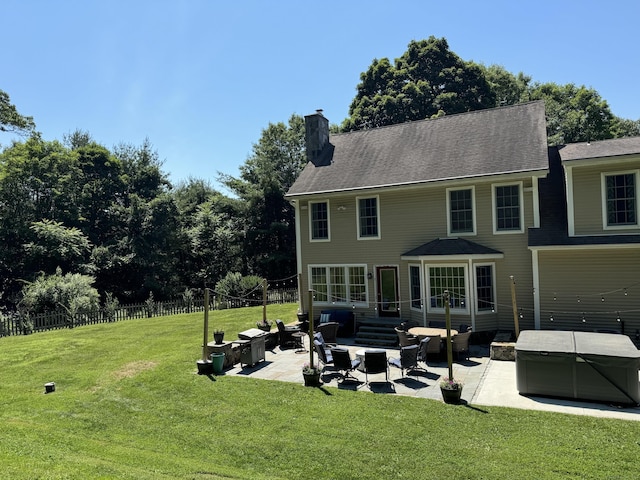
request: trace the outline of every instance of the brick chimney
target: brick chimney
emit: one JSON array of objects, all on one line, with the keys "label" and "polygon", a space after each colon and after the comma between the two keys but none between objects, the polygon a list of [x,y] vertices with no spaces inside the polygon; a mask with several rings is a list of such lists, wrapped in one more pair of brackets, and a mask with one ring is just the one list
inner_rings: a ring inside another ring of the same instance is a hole
[{"label": "brick chimney", "polygon": [[305,136],[307,160],[311,162],[316,163],[321,156],[325,147],[329,142],[329,121],[322,115],[322,109],[319,109],[313,114],[305,116]]}]

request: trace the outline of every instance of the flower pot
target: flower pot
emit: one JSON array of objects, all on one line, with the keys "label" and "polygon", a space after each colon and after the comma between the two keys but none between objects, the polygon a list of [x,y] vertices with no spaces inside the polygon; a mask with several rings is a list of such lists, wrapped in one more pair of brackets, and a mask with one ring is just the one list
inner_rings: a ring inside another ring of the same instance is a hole
[{"label": "flower pot", "polygon": [[224,332],[219,332],[221,333],[214,333],[214,338],[215,344],[222,344],[223,342],[224,336]]},{"label": "flower pot", "polygon": [[320,385],[320,372],[314,373],[304,373],[303,371],[303,374],[305,386],[308,386],[315,387]]},{"label": "flower pot", "polygon": [[461,395],[462,391],[462,387],[455,389],[446,389],[441,387],[441,391],[443,398],[444,402],[448,404],[456,404],[460,403]]},{"label": "flower pot", "polygon": [[257,328],[263,331],[268,332],[271,330],[271,325],[269,324],[257,324]]},{"label": "flower pot", "polygon": [[197,362],[198,374],[201,375],[209,375],[213,373],[213,369],[212,362],[207,360],[198,360]]},{"label": "flower pot", "polygon": [[222,373],[224,364],[225,354],[223,353],[213,353],[210,355],[213,371],[213,373],[218,374]]}]

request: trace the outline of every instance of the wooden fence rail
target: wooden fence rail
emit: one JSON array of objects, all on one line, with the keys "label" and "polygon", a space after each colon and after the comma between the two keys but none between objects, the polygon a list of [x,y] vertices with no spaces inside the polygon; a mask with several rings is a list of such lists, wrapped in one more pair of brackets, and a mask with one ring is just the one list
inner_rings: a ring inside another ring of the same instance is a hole
[{"label": "wooden fence rail", "polygon": [[[0,336],[23,335],[48,330],[64,328],[72,328],[83,325],[112,322],[140,318],[146,318],[204,311],[204,297],[198,297],[188,301],[183,299],[161,302],[147,302],[129,305],[119,305],[114,309],[101,308],[93,313],[72,316],[65,312],[60,311],[34,314],[25,312],[0,313]],[[262,295],[256,299],[225,297],[211,295],[209,309],[218,309],[237,308],[263,305]],[[267,292],[267,304],[293,303],[298,301],[298,292],[296,288],[271,290]]]}]

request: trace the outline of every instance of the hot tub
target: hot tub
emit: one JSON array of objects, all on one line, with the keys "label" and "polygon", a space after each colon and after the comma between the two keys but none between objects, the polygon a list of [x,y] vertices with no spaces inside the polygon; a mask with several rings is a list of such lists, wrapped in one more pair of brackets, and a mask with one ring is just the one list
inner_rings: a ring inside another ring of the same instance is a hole
[{"label": "hot tub", "polygon": [[640,390],[638,372],[640,365],[640,353],[627,336],[614,334],[588,332],[527,330],[521,333],[515,346],[516,356],[516,378],[518,391],[523,394],[564,397],[582,400],[588,400],[626,404],[640,404]]}]

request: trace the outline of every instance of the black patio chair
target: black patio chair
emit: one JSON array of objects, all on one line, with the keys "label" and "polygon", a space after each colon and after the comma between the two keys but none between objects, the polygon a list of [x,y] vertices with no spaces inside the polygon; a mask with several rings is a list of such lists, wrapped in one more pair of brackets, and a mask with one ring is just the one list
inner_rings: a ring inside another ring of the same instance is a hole
[{"label": "black patio chair", "polygon": [[361,365],[361,360],[357,358],[352,360],[348,349],[341,347],[335,347],[331,349],[331,353],[333,360],[333,366],[341,375],[343,382],[348,379],[359,381],[356,377],[350,374]]},{"label": "black patio chair", "polygon": [[385,382],[389,383],[388,382],[388,365],[387,360],[386,351],[382,350],[378,351],[370,351],[366,350],[364,364],[365,370],[366,382],[369,383],[368,378],[368,374],[374,374],[385,373]]},{"label": "black patio chair", "polygon": [[276,322],[279,333],[280,345],[283,346],[288,345],[295,346],[299,346],[299,339],[294,338],[293,334],[301,331],[299,327],[295,326],[285,326],[283,322],[279,318]]},{"label": "black patio chair", "polygon": [[322,371],[324,371],[327,365],[332,365],[334,362],[331,351],[325,349],[320,341],[314,339],[314,348],[318,356],[319,361],[322,365]]},{"label": "black patio chair", "polygon": [[418,369],[422,369],[418,364],[418,357],[419,345],[409,345],[401,348],[399,358],[393,358],[389,359],[389,365],[402,369],[401,370],[402,377],[404,377],[404,371],[412,371]]},{"label": "black patio chair", "polygon": [[418,337],[410,334],[406,331],[398,327],[395,327],[395,331],[398,337],[399,346],[402,347],[410,345],[418,345],[419,341]]}]

